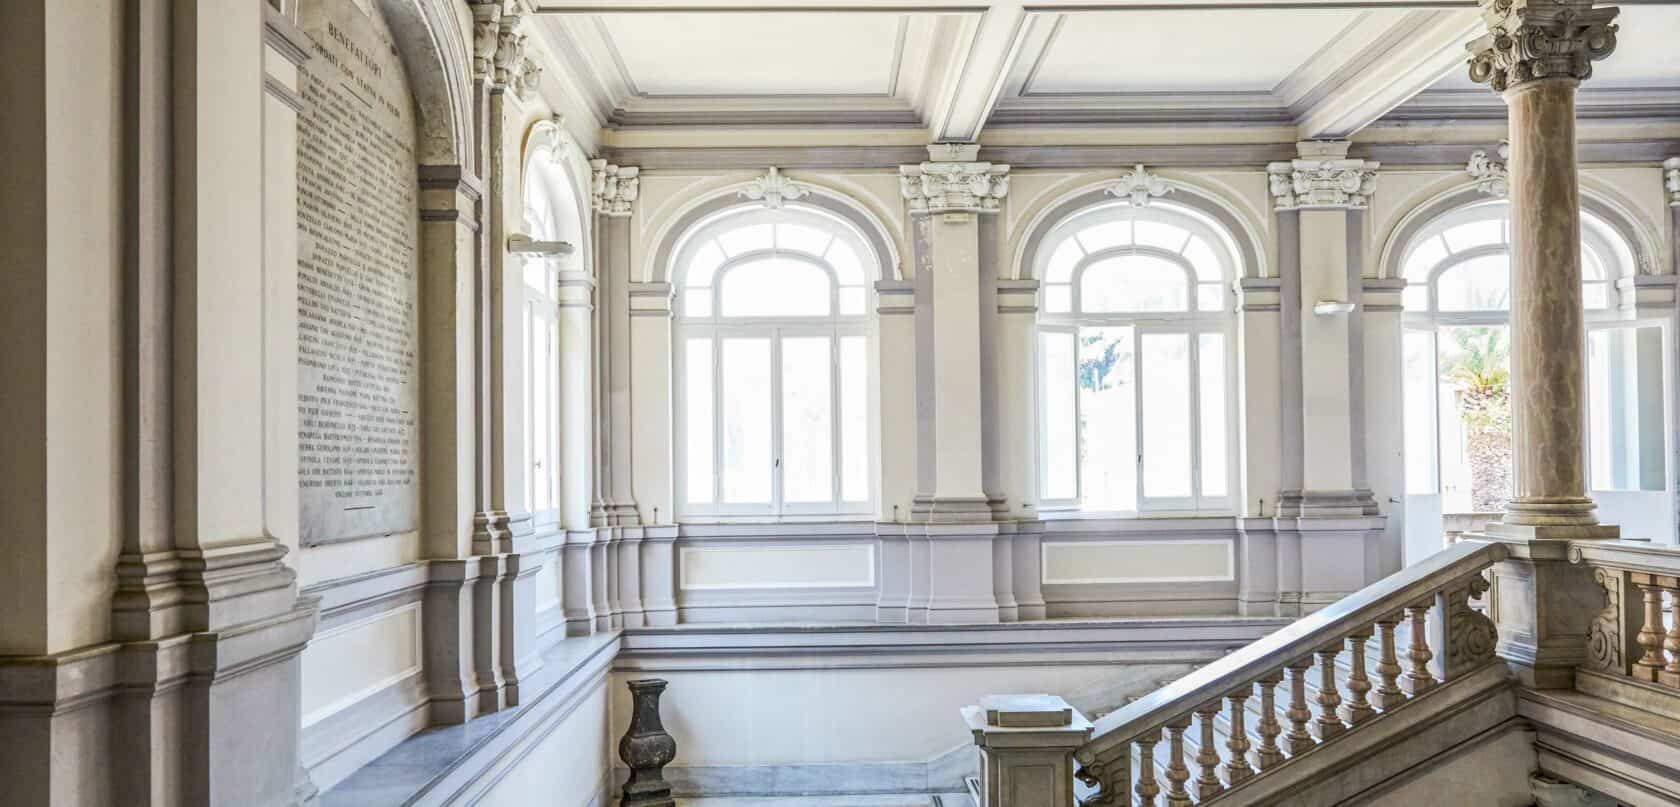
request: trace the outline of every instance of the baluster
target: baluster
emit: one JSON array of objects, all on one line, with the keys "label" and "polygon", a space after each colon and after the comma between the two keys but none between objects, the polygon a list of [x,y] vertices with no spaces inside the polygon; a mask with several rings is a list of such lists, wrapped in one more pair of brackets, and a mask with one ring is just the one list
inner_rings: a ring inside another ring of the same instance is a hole
[{"label": "baluster", "polygon": [[1135,789],[1137,807],[1156,807],[1156,797],[1160,792],[1160,787],[1155,777],[1153,754],[1154,748],[1161,738],[1161,732],[1158,728],[1140,735],[1136,740],[1138,751],[1138,779]]},{"label": "baluster", "polygon": [[1277,737],[1283,732],[1275,708],[1275,689],[1285,676],[1281,669],[1259,678],[1261,697],[1261,716],[1257,723],[1257,730],[1261,738],[1259,746],[1255,751],[1254,762],[1260,773],[1269,770],[1281,763],[1285,758],[1277,743]]},{"label": "baluster", "polygon": [[1370,628],[1361,628],[1348,636],[1348,648],[1351,655],[1350,664],[1350,673],[1346,684],[1349,692],[1349,698],[1337,714],[1350,726],[1356,726],[1375,715],[1366,695],[1372,688],[1366,669],[1365,645],[1370,637]]},{"label": "baluster", "polygon": [[1228,695],[1229,735],[1226,744],[1229,754],[1224,770],[1226,782],[1233,787],[1252,777],[1255,773],[1246,756],[1251,746],[1245,727],[1246,700],[1252,695],[1253,685],[1246,685]]},{"label": "baluster", "polygon": [[1190,778],[1188,767],[1185,762],[1183,736],[1185,730],[1190,726],[1192,716],[1185,714],[1166,724],[1169,734],[1169,757],[1167,769],[1165,773],[1169,783],[1167,807],[1192,807],[1190,796],[1184,785]]},{"label": "baluster", "polygon": [[1195,758],[1200,770],[1196,783],[1196,797],[1198,801],[1204,801],[1220,794],[1224,788],[1218,776],[1218,771],[1221,761],[1215,741],[1215,722],[1221,707],[1221,701],[1217,699],[1200,706],[1195,710],[1200,727],[1200,739],[1198,752]]},{"label": "baluster", "polygon": [[1373,700],[1376,707],[1386,712],[1406,701],[1407,697],[1397,684],[1401,671],[1396,653],[1395,630],[1401,618],[1400,612],[1396,612],[1380,619],[1376,622],[1379,632],[1380,658],[1376,668],[1381,682],[1375,691]]},{"label": "baluster", "polygon": [[1664,648],[1668,656],[1668,663],[1659,676],[1660,683],[1672,687],[1680,687],[1680,581],[1672,577],[1660,578],[1661,587],[1668,592],[1672,623],[1669,628],[1664,643]]},{"label": "baluster", "polygon": [[1285,715],[1292,725],[1285,739],[1286,746],[1291,757],[1297,756],[1313,748],[1317,742],[1307,728],[1313,714],[1307,706],[1305,672],[1311,665],[1311,656],[1307,655],[1286,664],[1291,683],[1291,704]]},{"label": "baluster", "polygon": [[1408,659],[1410,667],[1402,680],[1402,686],[1407,694],[1414,697],[1431,690],[1438,684],[1427,667],[1433,656],[1428,643],[1427,625],[1426,618],[1431,605],[1426,603],[1407,607],[1406,611],[1410,621]]},{"label": "baluster", "polygon": [[1632,678],[1653,682],[1658,681],[1665,662],[1662,650],[1663,636],[1661,591],[1653,575],[1636,573],[1631,576],[1642,592],[1644,604],[1644,622],[1637,636],[1637,642],[1644,651],[1642,656],[1633,666]]},{"label": "baluster", "polygon": [[1337,714],[1341,699],[1337,688],[1335,660],[1340,651],[1340,641],[1336,644],[1320,649],[1317,653],[1319,659],[1320,681],[1317,703],[1319,707],[1317,720],[1312,724],[1319,741],[1331,740],[1346,731]]}]

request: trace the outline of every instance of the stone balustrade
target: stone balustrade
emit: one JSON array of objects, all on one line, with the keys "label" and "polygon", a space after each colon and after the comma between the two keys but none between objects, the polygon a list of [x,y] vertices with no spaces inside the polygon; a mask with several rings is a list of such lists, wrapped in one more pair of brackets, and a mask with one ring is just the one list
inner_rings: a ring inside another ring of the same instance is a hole
[{"label": "stone balustrade", "polygon": [[[1508,555],[1502,543],[1464,542],[1348,597],[1096,721],[1083,745],[1041,742],[1032,746],[1033,760],[1010,761],[1008,747],[976,737],[985,752],[987,770],[1005,770],[1024,763],[1044,773],[1064,766],[1045,762],[1046,744],[1055,746],[1072,763],[1066,766],[1087,792],[1078,803],[1092,807],[1198,806],[1273,775],[1326,745],[1380,721],[1413,700],[1495,662],[1496,629],[1490,619],[1470,604],[1489,588],[1484,573]],[[1011,788],[990,788],[982,807],[1072,806],[1072,791],[1059,783],[1027,800],[1011,799]]]},{"label": "stone balustrade", "polygon": [[1671,689],[1680,689],[1680,621],[1673,617],[1680,604],[1680,549],[1635,541],[1572,541],[1568,559],[1593,568],[1593,577],[1604,593],[1603,606],[1589,628],[1584,668],[1594,672],[1631,678]]}]

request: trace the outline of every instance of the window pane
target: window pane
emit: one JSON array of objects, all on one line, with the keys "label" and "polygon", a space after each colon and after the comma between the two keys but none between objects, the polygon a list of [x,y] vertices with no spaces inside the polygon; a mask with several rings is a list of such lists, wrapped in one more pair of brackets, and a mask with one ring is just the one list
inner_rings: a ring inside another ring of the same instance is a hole
[{"label": "window pane", "polygon": [[688,317],[703,318],[711,316],[712,288],[689,288],[684,291],[683,300],[683,314]]},{"label": "window pane", "polygon": [[1439,388],[1437,411],[1440,481],[1443,513],[1494,512],[1501,510],[1510,494],[1512,455],[1511,408],[1509,394],[1509,337],[1505,326],[1440,328],[1437,344]]},{"label": "window pane", "polygon": [[711,503],[714,495],[713,412],[713,364],[712,343],[710,338],[691,338],[686,341],[684,398],[685,416],[685,498],[688,503]]},{"label": "window pane", "polygon": [[1509,264],[1507,255],[1498,254],[1474,258],[1455,265],[1438,276],[1436,283],[1438,309],[1442,311],[1504,311],[1509,306]]},{"label": "window pane", "polygon": [[720,234],[717,240],[727,254],[732,257],[753,251],[771,249],[773,245],[773,226],[769,224],[759,224],[740,227]]},{"label": "window pane", "polygon": [[1067,238],[1055,249],[1046,265],[1043,281],[1050,283],[1065,283],[1070,280],[1073,269],[1084,254],[1079,245],[1073,238]]},{"label": "window pane", "polygon": [[1402,291],[1402,303],[1405,311],[1428,311],[1428,285],[1423,283],[1410,283]]},{"label": "window pane", "polygon": [[826,260],[833,270],[840,285],[858,285],[864,281],[863,267],[856,252],[845,242],[836,238],[827,253]]},{"label": "window pane", "polygon": [[1045,290],[1045,303],[1046,311],[1052,313],[1068,313],[1071,309],[1071,286],[1063,284],[1049,285]]},{"label": "window pane", "polygon": [[1077,371],[1080,411],[1081,508],[1092,511],[1135,511],[1137,507],[1137,438],[1134,336],[1132,327],[1084,328],[1079,331],[1079,361]]},{"label": "window pane", "polygon": [[1103,260],[1089,265],[1082,274],[1080,288],[1082,312],[1160,312],[1188,310],[1188,285],[1185,271],[1176,264],[1160,258],[1138,255],[1129,255]]},{"label": "window pane", "polygon": [[1113,247],[1132,244],[1131,225],[1129,220],[1103,222],[1080,230],[1076,237],[1087,254]]},{"label": "window pane", "polygon": [[1200,410],[1200,465],[1202,496],[1223,497],[1228,495],[1228,464],[1229,450],[1227,433],[1228,417],[1226,407],[1224,335],[1203,333],[1199,335],[1198,371]]},{"label": "window pane", "polygon": [[1612,422],[1612,377],[1611,331],[1595,330],[1588,333],[1588,421],[1589,429],[1588,450],[1591,469],[1591,489],[1596,490],[1610,490],[1619,488],[1613,472],[1616,452],[1613,441]]},{"label": "window pane", "polygon": [[830,312],[830,276],[815,266],[802,260],[783,258],[767,258],[735,266],[724,274],[721,291],[721,314],[726,317],[743,316],[827,316]]},{"label": "window pane", "polygon": [[1044,332],[1040,337],[1041,351],[1044,451],[1042,478],[1042,494],[1045,499],[1070,500],[1076,496],[1076,443],[1077,427],[1074,402],[1074,335],[1066,332]]},{"label": "window pane", "polygon": [[1502,243],[1502,227],[1503,217],[1468,222],[1448,228],[1441,235],[1449,249],[1456,253],[1476,247]]},{"label": "window pane", "polygon": [[846,336],[840,340],[840,382],[842,459],[842,500],[850,502],[860,502],[869,500],[869,457],[867,356],[865,338],[861,336]]},{"label": "window pane", "polygon": [[865,290],[861,287],[841,287],[839,291],[840,314],[846,316],[857,316],[865,313],[865,303],[866,297]]},{"label": "window pane", "polygon": [[717,269],[721,266],[725,259],[723,252],[714,241],[708,241],[696,249],[689,263],[689,269],[684,281],[688,286],[710,286]]},{"label": "window pane", "polygon": [[722,423],[722,498],[725,503],[768,503],[771,499],[771,371],[769,338],[726,338],[722,340],[722,390],[721,401]]},{"label": "window pane", "polygon": [[1177,253],[1185,247],[1189,234],[1182,228],[1168,223],[1146,220],[1139,220],[1134,223],[1135,242],[1139,245],[1153,247]]},{"label": "window pane", "polygon": [[809,254],[815,257],[821,257],[833,238],[833,234],[808,226],[784,223],[776,225],[776,247],[780,250],[789,250]]},{"label": "window pane", "polygon": [[1583,294],[1584,308],[1591,310],[1608,308],[1608,284],[1604,282],[1588,282],[1583,284]]},{"label": "window pane", "polygon": [[1429,274],[1440,261],[1447,256],[1447,249],[1438,236],[1419,243],[1407,256],[1402,271],[1403,276],[1415,284],[1427,281]]},{"label": "window pane", "polygon": [[1223,284],[1219,283],[1202,283],[1197,285],[1198,305],[1198,311],[1219,311],[1223,310],[1225,299]]},{"label": "window pane", "polygon": [[795,337],[782,340],[782,473],[784,502],[833,502],[833,421],[831,387],[833,365],[829,337]]},{"label": "window pane", "polygon": [[1192,266],[1198,279],[1202,281],[1218,281],[1223,279],[1223,266],[1215,250],[1199,237],[1194,237],[1183,251],[1183,256]]},{"label": "window pane", "polygon": [[1434,409],[1436,393],[1435,352],[1433,335],[1427,332],[1407,331],[1403,338],[1403,398],[1404,458],[1407,494],[1435,494],[1436,444]]},{"label": "window pane", "polygon": [[1187,497],[1191,495],[1190,439],[1191,419],[1189,334],[1146,334],[1139,339],[1142,361],[1141,386],[1143,429],[1143,492],[1146,497]]}]

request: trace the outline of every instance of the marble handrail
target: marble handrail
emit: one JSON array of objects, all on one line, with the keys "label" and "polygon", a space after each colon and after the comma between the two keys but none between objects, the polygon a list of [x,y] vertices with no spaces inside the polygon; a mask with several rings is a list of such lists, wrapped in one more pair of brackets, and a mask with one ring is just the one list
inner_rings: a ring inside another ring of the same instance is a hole
[{"label": "marble handrail", "polygon": [[[1136,803],[1152,805],[1163,789],[1152,768],[1157,745],[1163,746],[1168,804],[1200,804],[1252,778],[1266,774],[1319,744],[1351,730],[1413,697],[1493,661],[1495,632],[1490,620],[1467,605],[1488,588],[1482,572],[1509,555],[1505,545],[1466,540],[1312,614],[1096,721],[1092,738],[1075,752],[1079,779],[1100,792],[1086,804],[1121,805],[1132,803],[1132,759],[1137,759]],[[1200,725],[1195,760],[1202,772],[1193,782],[1185,757],[1185,735],[1194,722]],[[1261,710],[1255,727],[1260,743],[1253,753],[1243,722],[1248,700],[1256,697]],[[1222,759],[1213,734],[1224,703],[1229,706],[1227,752]],[[1374,684],[1367,672],[1366,646],[1374,637],[1379,653]],[[1396,627],[1407,622],[1410,648],[1396,652]],[[1316,657],[1318,670],[1310,677],[1317,691],[1310,709],[1306,682]],[[1336,659],[1348,654],[1345,685]],[[1287,704],[1278,703],[1286,676],[1290,698]],[[1440,657],[1428,645],[1433,638]]]},{"label": "marble handrail", "polygon": [[[1585,668],[1601,673],[1627,677],[1672,689],[1680,689],[1680,616],[1680,562],[1680,548],[1641,541],[1572,541],[1568,549],[1569,561],[1592,567],[1594,579],[1604,593],[1604,606],[1589,625]],[[1663,613],[1665,593],[1672,614],[1666,625]]]}]

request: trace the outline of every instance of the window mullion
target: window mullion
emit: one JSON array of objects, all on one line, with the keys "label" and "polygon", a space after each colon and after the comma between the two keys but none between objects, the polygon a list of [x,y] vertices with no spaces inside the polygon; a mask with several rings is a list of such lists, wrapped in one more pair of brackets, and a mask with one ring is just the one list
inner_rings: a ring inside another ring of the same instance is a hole
[{"label": "window mullion", "polygon": [[784,463],[783,458],[783,402],[782,351],[783,329],[778,327],[770,330],[771,425],[771,444],[772,458],[770,503],[769,512],[776,515],[782,515],[785,509],[783,494]]}]

